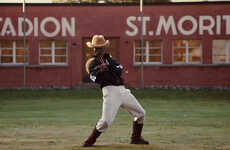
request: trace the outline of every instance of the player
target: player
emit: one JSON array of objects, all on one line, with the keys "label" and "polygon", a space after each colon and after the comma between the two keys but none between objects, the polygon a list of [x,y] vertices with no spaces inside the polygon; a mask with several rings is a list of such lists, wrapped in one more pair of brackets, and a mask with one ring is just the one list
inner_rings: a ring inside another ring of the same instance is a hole
[{"label": "player", "polygon": [[99,84],[102,90],[103,96],[103,102],[102,115],[100,119],[97,123],[93,131],[86,141],[81,145],[84,147],[91,147],[95,143],[97,138],[110,126],[114,119],[120,107],[124,109],[131,114],[134,118],[133,125],[133,129],[131,139],[131,144],[149,144],[149,142],[143,139],[141,135],[144,121],[145,117],[145,111],[134,96],[131,94],[130,90],[125,88],[124,85],[123,79],[121,78],[122,72],[123,67],[113,59],[111,57],[107,52],[106,54],[106,49],[109,45],[109,41],[105,39],[103,35],[94,35],[91,42],[86,43],[89,48],[93,48],[94,52],[94,56],[86,62],[86,70],[89,74],[92,81]]}]

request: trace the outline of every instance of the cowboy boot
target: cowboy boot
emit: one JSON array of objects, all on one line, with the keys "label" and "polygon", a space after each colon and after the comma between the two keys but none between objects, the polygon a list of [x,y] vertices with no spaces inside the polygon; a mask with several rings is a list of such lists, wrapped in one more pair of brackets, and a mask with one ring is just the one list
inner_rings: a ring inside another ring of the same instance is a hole
[{"label": "cowboy boot", "polygon": [[141,136],[143,125],[144,124],[138,124],[137,120],[136,122],[135,120],[133,123],[133,132],[131,138],[131,144],[148,144],[150,143],[142,138],[144,137]]},{"label": "cowboy boot", "polygon": [[97,127],[95,127],[91,134],[88,138],[82,145],[82,147],[89,147],[93,146],[93,145],[96,141],[96,139],[101,135],[101,131],[100,133],[96,128]]}]

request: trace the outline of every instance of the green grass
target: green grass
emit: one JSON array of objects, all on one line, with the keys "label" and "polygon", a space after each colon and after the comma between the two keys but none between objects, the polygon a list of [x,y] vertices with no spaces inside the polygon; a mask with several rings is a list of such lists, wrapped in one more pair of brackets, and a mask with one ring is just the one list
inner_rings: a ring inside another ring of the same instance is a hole
[{"label": "green grass", "polygon": [[143,106],[147,113],[143,134],[144,137],[149,140],[151,144],[146,146],[128,145],[131,132],[132,118],[128,113],[121,109],[112,125],[98,140],[95,147],[89,148],[84,148],[80,147],[81,143],[87,138],[101,114],[102,96],[100,89],[68,89],[66,90],[0,90],[0,150],[88,150],[113,150],[117,149],[122,150],[179,150],[196,149],[201,150],[205,149],[216,150],[230,150],[230,91],[204,90],[189,91],[173,90],[147,89],[142,90],[138,89],[132,89],[132,92]]}]

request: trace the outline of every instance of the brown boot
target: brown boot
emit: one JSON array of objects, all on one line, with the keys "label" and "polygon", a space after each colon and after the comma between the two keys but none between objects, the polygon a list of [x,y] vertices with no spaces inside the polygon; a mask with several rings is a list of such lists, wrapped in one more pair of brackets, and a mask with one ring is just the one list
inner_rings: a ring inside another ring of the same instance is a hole
[{"label": "brown boot", "polygon": [[93,145],[96,141],[96,139],[100,136],[101,132],[99,132],[95,127],[91,134],[88,138],[82,145],[82,147],[92,147]]},{"label": "brown boot", "polygon": [[143,125],[144,124],[137,124],[139,123],[134,121],[133,124],[133,131],[131,139],[131,144],[148,144],[150,143],[142,138],[144,137],[141,136]]}]

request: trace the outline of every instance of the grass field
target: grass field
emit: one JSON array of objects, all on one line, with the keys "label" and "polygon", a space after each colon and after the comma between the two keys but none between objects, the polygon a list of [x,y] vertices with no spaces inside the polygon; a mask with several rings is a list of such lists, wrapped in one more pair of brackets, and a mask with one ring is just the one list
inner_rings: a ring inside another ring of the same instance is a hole
[{"label": "grass field", "polygon": [[0,150],[95,150],[230,150],[230,91],[201,90],[193,91],[162,90],[158,89],[146,89],[142,90],[132,89],[133,94],[138,98],[140,102],[146,110],[147,115],[143,132],[143,136],[150,141],[151,144],[146,146],[138,146],[128,144],[130,139],[132,121],[132,117],[121,108],[113,124],[98,140],[95,147],[89,148],[84,148],[80,147],[81,143],[88,137],[100,116],[102,102],[100,89],[68,89],[66,90],[0,90]]}]

